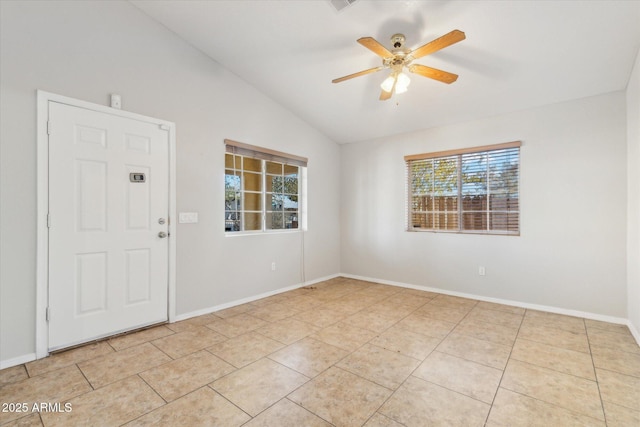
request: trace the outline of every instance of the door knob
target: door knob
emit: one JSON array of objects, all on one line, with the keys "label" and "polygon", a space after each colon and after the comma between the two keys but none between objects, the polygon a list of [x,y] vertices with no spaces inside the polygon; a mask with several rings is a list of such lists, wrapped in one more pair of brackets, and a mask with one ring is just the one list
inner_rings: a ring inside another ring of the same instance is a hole
[{"label": "door knob", "polygon": [[165,238],[167,237],[167,233],[162,231],[158,233],[158,237],[161,238]]}]

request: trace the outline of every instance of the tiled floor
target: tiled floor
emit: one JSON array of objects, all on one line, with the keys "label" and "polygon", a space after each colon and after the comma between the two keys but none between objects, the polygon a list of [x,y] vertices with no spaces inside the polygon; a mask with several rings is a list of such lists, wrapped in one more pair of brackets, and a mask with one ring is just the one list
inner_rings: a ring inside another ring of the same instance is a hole
[{"label": "tiled floor", "polygon": [[[334,426],[640,426],[640,349],[627,328],[623,326],[349,279],[339,278],[225,310],[84,346],[43,359],[0,371],[0,424],[32,426],[103,426],[118,425],[294,427]],[[24,403],[27,412],[5,411],[5,403]],[[40,412],[32,412],[34,403],[61,404]]]}]

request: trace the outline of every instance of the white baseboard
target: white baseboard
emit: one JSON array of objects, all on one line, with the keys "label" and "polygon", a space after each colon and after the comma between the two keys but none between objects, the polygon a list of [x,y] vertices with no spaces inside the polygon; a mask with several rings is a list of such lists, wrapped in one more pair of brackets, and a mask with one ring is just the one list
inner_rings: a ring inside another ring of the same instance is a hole
[{"label": "white baseboard", "polygon": [[[572,316],[618,324],[624,324],[628,327],[637,343],[640,345],[640,333],[628,319],[603,315],[594,313],[566,309],[558,307],[532,304],[522,302],[482,296],[417,285],[343,273],[319,278],[257,295],[186,313],[176,315],[175,321],[185,320],[194,317],[207,314],[285,292],[318,283],[338,277],[343,277],[400,287],[419,290],[495,303],[524,308]],[[17,357],[0,361],[0,370],[36,360],[36,353],[32,353]]]},{"label": "white baseboard", "polygon": [[17,357],[0,361],[0,370],[8,368],[36,360],[36,353],[30,353],[28,354]]},{"label": "white baseboard", "polygon": [[636,329],[635,325],[632,324],[631,321],[627,321],[627,325],[632,334],[639,346],[640,346],[640,332]]},{"label": "white baseboard", "polygon": [[311,285],[335,278],[341,276],[340,274],[327,276],[282,288],[260,294],[210,307],[190,312],[177,315],[175,319],[177,321],[185,320],[190,318],[208,314],[218,311],[247,303],[278,294],[297,289],[302,287]]},{"label": "white baseboard", "polygon": [[[502,299],[446,290],[438,288],[427,287],[386,280],[348,274],[342,274],[339,276],[394,286],[432,292],[442,294],[466,298],[524,308],[583,318],[611,323],[627,325],[633,330],[628,319],[568,309],[558,307],[534,304]],[[634,337],[639,343],[637,330]]]}]

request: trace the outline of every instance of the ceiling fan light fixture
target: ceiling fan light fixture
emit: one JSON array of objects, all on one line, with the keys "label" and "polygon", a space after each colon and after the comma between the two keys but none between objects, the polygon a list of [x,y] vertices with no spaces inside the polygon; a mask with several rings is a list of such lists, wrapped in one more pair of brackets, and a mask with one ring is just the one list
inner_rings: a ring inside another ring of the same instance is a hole
[{"label": "ceiling fan light fixture", "polygon": [[393,88],[394,83],[396,79],[397,73],[391,73],[382,83],[380,86],[383,91],[387,92],[391,92]]},{"label": "ceiling fan light fixture", "polygon": [[[410,84],[410,78],[405,74],[401,72],[392,72],[382,83],[380,86],[382,90],[386,92],[390,92],[394,91],[396,94],[400,94],[406,92],[409,84]],[[394,87],[394,82],[395,84],[395,90]]]},{"label": "ceiling fan light fixture", "polygon": [[407,75],[403,73],[399,73],[397,77],[396,87],[395,88],[395,92],[396,94],[400,94],[406,92],[410,83],[410,79]]}]

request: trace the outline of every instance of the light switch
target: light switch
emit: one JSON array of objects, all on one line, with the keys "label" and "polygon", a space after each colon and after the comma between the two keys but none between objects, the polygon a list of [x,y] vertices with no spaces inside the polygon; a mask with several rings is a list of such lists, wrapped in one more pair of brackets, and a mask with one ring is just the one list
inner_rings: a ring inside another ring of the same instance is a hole
[{"label": "light switch", "polygon": [[180,212],[179,215],[179,223],[198,223],[198,213],[196,212]]}]

